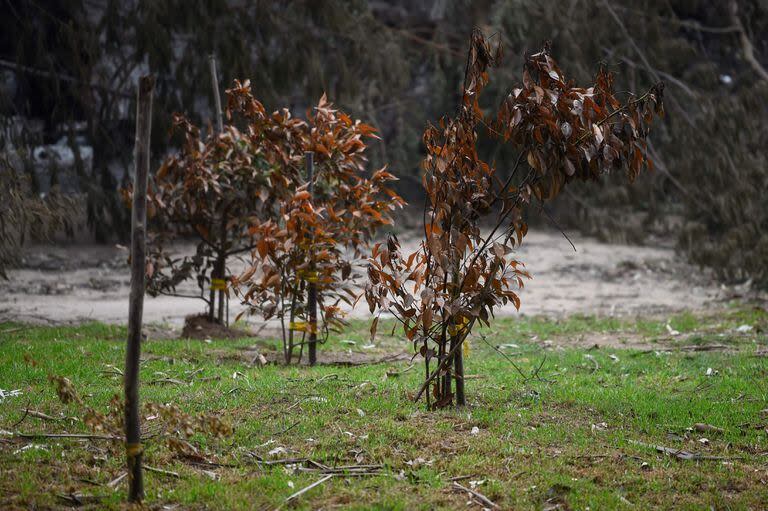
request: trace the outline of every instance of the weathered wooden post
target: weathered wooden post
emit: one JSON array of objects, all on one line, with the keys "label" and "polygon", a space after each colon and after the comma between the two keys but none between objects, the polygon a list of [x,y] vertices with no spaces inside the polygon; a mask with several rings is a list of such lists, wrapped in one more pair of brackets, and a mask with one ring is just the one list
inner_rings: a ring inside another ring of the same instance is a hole
[{"label": "weathered wooden post", "polygon": [[135,171],[133,193],[131,249],[131,284],[129,304],[128,335],[124,376],[125,406],[125,440],[129,487],[128,492],[128,500],[133,503],[143,499],[142,452],[139,406],[139,378],[143,307],[145,287],[145,255],[147,184],[150,160],[150,145],[152,106],[152,99],[155,81],[153,76],[142,76],[139,81],[137,101],[136,135],[135,144]]},{"label": "weathered wooden post", "polygon": [[[310,266],[310,271],[307,278],[308,288],[307,298],[309,339],[308,344],[309,362],[310,366],[315,366],[317,359],[316,351],[317,347],[317,277],[315,272],[314,257],[314,249],[311,244],[309,248]],[[310,194],[310,200],[314,199],[314,169],[313,152],[309,151],[305,153],[307,173],[307,177],[309,185],[308,190]],[[313,243],[313,238],[309,243]]]},{"label": "weathered wooden post", "polygon": [[[224,325],[224,303],[226,288],[226,267],[222,256],[218,259],[214,268],[215,277],[212,273],[211,294],[210,293],[211,304],[211,309],[210,320],[213,321],[214,314],[213,313],[215,298],[215,291],[219,290],[218,301],[218,310],[217,319],[220,324]],[[216,133],[220,135],[223,131],[223,115],[218,81],[216,61],[215,55],[211,54],[209,59],[216,119]],[[221,221],[221,229],[219,239],[219,244],[222,251],[226,250],[225,244],[226,232],[226,215],[223,215]]]},{"label": "weathered wooden post", "polygon": [[223,117],[221,101],[218,82],[216,60],[215,56],[212,53],[209,57],[211,75],[215,108],[217,127],[217,133],[223,133]]}]

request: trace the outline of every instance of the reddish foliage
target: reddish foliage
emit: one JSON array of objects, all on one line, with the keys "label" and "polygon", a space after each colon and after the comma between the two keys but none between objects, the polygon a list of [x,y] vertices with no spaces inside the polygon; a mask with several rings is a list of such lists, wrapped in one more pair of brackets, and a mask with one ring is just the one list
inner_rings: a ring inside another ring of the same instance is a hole
[{"label": "reddish foliage", "polygon": [[[253,266],[236,280],[243,288],[242,299],[266,318],[277,317],[283,326],[284,353],[287,362],[291,362],[294,347],[304,345],[304,334],[317,328],[311,324],[305,302],[309,282],[316,285],[323,329],[327,333],[329,327],[338,327],[343,323],[340,302],[353,303],[357,297],[354,282],[360,276],[353,271],[353,263],[378,227],[391,223],[390,212],[405,203],[386,184],[396,178],[384,169],[376,170],[370,178],[366,176],[366,139],[376,138],[374,128],[334,109],[324,95],[305,121],[293,121],[288,142],[279,129],[270,132],[275,151],[279,153],[285,167],[300,168],[306,152],[313,152],[316,162],[311,194],[309,184],[300,178],[272,217],[252,217],[249,232],[258,240],[253,253]],[[231,92],[230,100],[251,116],[261,117],[260,108],[245,87]],[[301,343],[295,343],[293,334],[295,330],[303,331]],[[286,118],[284,113],[276,117]]]},{"label": "reddish foliage", "polygon": [[[227,121],[224,132],[201,139],[200,130],[180,115],[175,118],[175,128],[183,131],[186,140],[180,153],[167,159],[157,173],[149,198],[149,212],[160,226],[151,246],[148,292],[174,294],[178,283],[196,277],[201,298],[207,302],[213,319],[214,296],[206,297],[206,289],[214,278],[227,279],[226,295],[232,285],[254,312],[261,312],[265,318],[299,320],[305,316],[304,301],[307,279],[318,282],[321,311],[327,325],[337,325],[341,322],[339,302],[354,300],[352,258],[357,257],[377,227],[391,222],[389,212],[404,203],[386,184],[395,178],[383,168],[366,177],[366,140],[375,137],[375,129],[336,110],[323,96],[306,121],[292,117],[288,109],[268,114],[262,104],[252,96],[249,83],[237,81],[228,92]],[[170,238],[191,235],[199,239],[195,256],[173,259],[165,254],[163,247]],[[226,260],[234,254],[252,254],[252,266],[239,278],[227,275]],[[312,196],[303,171],[305,152],[314,152],[317,163]]]},{"label": "reddish foliage", "polygon": [[[227,279],[226,263],[229,256],[250,251],[256,243],[251,227],[254,218],[269,218],[300,180],[300,176],[287,157],[292,133],[298,130],[301,122],[286,115],[267,116],[255,101],[250,107],[247,128],[243,131],[229,123],[222,134],[212,134],[201,140],[200,130],[180,115],[175,115],[174,126],[185,134],[185,142],[180,152],[166,159],[156,175],[149,197],[149,216],[155,218],[158,228],[152,240],[148,271],[148,291],[152,294],[174,294],[179,283],[190,278],[196,278],[200,293],[199,297],[208,303],[210,316],[213,320],[214,294],[206,298],[206,289],[214,278]],[[199,240],[195,256],[173,259],[164,252],[164,246],[171,238],[193,236]],[[229,294],[229,288],[220,291]]]},{"label": "reddish foliage", "polygon": [[[457,404],[464,404],[462,345],[478,320],[487,325],[496,308],[509,302],[519,309],[518,290],[528,275],[512,253],[527,231],[522,211],[534,198],[543,201],[555,197],[569,181],[597,179],[605,173],[624,168],[631,180],[652,163],[647,157],[645,139],[655,113],[661,113],[662,84],[622,104],[613,93],[611,74],[600,70],[593,85],[580,89],[567,80],[547,48],[526,58],[521,86],[513,89],[494,115],[485,115],[478,104],[481,93],[489,79],[488,69],[500,65],[500,47],[494,51],[478,30],[472,34],[461,103],[456,116],[444,116],[436,126],[429,124],[424,133],[425,150],[423,183],[427,196],[424,220],[424,237],[420,250],[407,256],[400,253],[399,241],[392,236],[386,244],[375,245],[370,260],[366,298],[371,311],[389,311],[401,322],[415,349],[424,357],[428,376],[416,396],[417,400],[430,386],[437,408],[453,403],[455,379]],[[505,178],[496,166],[481,159],[477,150],[480,133],[512,146],[519,155]],[[495,218],[491,231],[481,232],[481,220]],[[430,361],[437,361],[437,367],[430,372]],[[374,319],[372,335],[378,322]]]}]

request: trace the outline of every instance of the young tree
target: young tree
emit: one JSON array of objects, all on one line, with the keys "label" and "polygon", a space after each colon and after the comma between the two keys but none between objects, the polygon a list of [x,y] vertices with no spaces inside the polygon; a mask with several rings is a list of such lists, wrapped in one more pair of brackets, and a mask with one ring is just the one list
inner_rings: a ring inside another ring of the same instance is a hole
[{"label": "young tree", "polygon": [[8,279],[7,270],[19,263],[24,245],[30,240],[48,240],[60,229],[71,235],[76,225],[72,212],[77,206],[77,202],[55,188],[45,195],[33,193],[28,177],[12,166],[6,155],[0,152],[0,279]]},{"label": "young tree", "polygon": [[[207,305],[209,321],[223,322],[223,295],[229,296],[229,280],[228,261],[231,256],[249,253],[256,245],[258,232],[251,228],[256,218],[265,220],[274,218],[284,200],[289,199],[301,179],[291,157],[291,144],[303,124],[286,113],[268,115],[262,105],[255,100],[247,104],[235,99],[249,85],[237,83],[229,92],[228,118],[237,115],[245,119],[245,127],[242,131],[233,123],[226,125],[221,133],[211,133],[203,141],[199,129],[181,116],[175,116],[174,125],[185,134],[185,142],[179,154],[169,157],[157,172],[150,197],[150,213],[159,227],[153,239],[147,272],[149,276],[148,291],[151,295],[164,294],[202,299]],[[168,240],[189,235],[197,239],[195,255],[172,258],[164,251]],[[182,295],[177,293],[177,285],[191,278],[196,279],[200,294]],[[216,291],[220,293],[216,315]]]},{"label": "young tree", "polygon": [[[462,346],[478,321],[487,325],[498,306],[511,302],[518,309],[521,303],[516,291],[529,276],[512,254],[527,232],[522,211],[533,200],[552,200],[571,180],[595,180],[610,172],[625,169],[629,180],[634,180],[645,166],[650,167],[645,140],[654,114],[662,112],[662,83],[622,104],[612,92],[612,74],[600,69],[593,84],[583,89],[568,81],[547,48],[526,58],[521,85],[512,89],[494,115],[485,115],[480,107],[480,95],[489,78],[488,69],[500,65],[501,47],[494,49],[478,30],[472,33],[461,102],[455,116],[444,116],[437,125],[427,126],[423,140],[427,153],[423,163],[423,183],[427,197],[424,214],[424,237],[420,250],[404,257],[395,236],[373,248],[368,269],[369,280],[365,295],[371,311],[390,311],[402,324],[406,334],[425,361],[425,380],[416,395],[416,401],[426,392],[428,406],[435,408],[465,404]],[[478,154],[478,142],[483,134],[515,148],[517,156],[505,176],[495,164],[484,161]],[[491,230],[481,230],[484,219],[493,219]]]},{"label": "young tree", "polygon": [[[375,130],[369,125],[353,120],[346,114],[334,109],[324,95],[293,134],[286,165],[298,166],[307,153],[311,156],[311,180],[301,183],[290,198],[283,201],[278,218],[261,219],[254,217],[250,230],[258,239],[254,250],[252,267],[236,280],[243,285],[243,301],[267,319],[274,317],[280,319],[285,361],[291,363],[295,348],[300,347],[299,359],[305,343],[309,342],[311,351],[318,328],[312,307],[314,293],[320,311],[321,329],[327,334],[329,329],[343,325],[342,301],[351,305],[357,296],[353,283],[359,276],[352,267],[377,228],[391,223],[390,212],[404,204],[403,200],[386,185],[395,177],[383,168],[366,177],[366,139],[375,138]],[[247,93],[240,98],[245,103],[252,101]],[[301,340],[297,342],[294,334],[301,331]],[[315,362],[310,350],[310,364]]]}]

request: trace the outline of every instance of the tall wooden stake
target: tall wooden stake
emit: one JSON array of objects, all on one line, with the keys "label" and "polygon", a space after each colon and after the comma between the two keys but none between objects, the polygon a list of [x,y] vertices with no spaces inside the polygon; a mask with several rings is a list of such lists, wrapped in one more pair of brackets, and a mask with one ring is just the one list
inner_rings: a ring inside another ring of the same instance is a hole
[{"label": "tall wooden stake", "polygon": [[[216,60],[215,55],[211,54],[209,59],[216,120],[216,133],[223,133],[223,115],[218,81]],[[224,309],[225,289],[218,288],[218,313],[216,317],[220,324],[224,325]],[[214,270],[215,275],[212,274],[212,278],[224,280],[226,276],[226,266],[222,256],[217,261]],[[222,252],[225,248],[224,245],[226,233],[226,219],[222,216],[222,223],[219,240]],[[215,291],[210,292],[211,305],[210,320],[213,321],[214,315],[213,311],[215,299]]]},{"label": "tall wooden stake", "polygon": [[215,56],[212,53],[209,58],[211,74],[216,117],[217,125],[217,133],[223,133],[223,117],[221,101],[218,82],[216,60]]},{"label": "tall wooden stake", "polygon": [[[316,351],[317,343],[317,285],[316,281],[314,261],[313,247],[310,246],[310,276],[308,282],[308,288],[307,301],[309,321],[309,337],[308,346],[309,362],[310,366],[315,366],[317,359]],[[307,171],[307,177],[309,185],[308,190],[310,194],[310,200],[312,200],[314,195],[314,171],[313,152],[307,151],[305,155]]]},{"label": "tall wooden stake", "polygon": [[144,493],[142,471],[142,451],[139,409],[139,383],[140,353],[142,337],[142,320],[145,285],[145,255],[147,184],[150,159],[150,145],[152,106],[152,99],[155,81],[152,76],[142,76],[139,81],[137,104],[135,151],[135,171],[133,193],[131,255],[131,285],[129,306],[128,335],[124,376],[125,406],[125,441],[129,483],[128,498],[130,502],[141,501]]}]

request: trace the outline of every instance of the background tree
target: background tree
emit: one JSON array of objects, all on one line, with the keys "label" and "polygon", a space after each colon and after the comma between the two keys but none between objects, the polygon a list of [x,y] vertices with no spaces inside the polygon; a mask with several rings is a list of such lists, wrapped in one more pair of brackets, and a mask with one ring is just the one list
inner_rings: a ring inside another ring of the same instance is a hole
[{"label": "background tree", "polygon": [[57,231],[74,229],[71,213],[76,206],[72,199],[62,194],[55,187],[49,194],[34,194],[27,178],[13,168],[8,160],[0,160],[0,277],[7,279],[6,269],[17,265],[21,256],[22,248],[27,239],[45,240],[51,238]]},{"label": "background tree", "polygon": [[[560,223],[612,241],[638,243],[664,236],[679,236],[678,247],[692,259],[715,268],[723,278],[768,283],[764,270],[768,213],[761,206],[765,179],[761,129],[767,118],[768,6],[758,0],[641,0],[629,3],[615,0],[450,2],[446,0],[407,1],[335,0],[289,2],[221,0],[171,0],[160,2],[101,0],[8,2],[0,23],[0,114],[43,120],[46,128],[29,143],[49,143],[67,135],[72,124],[85,123],[84,136],[94,149],[93,174],[78,176],[94,232],[104,240],[118,232],[127,237],[127,214],[114,200],[117,185],[128,182],[134,106],[125,84],[151,70],[158,74],[152,154],[165,155],[172,112],[181,111],[199,127],[212,117],[207,54],[216,53],[224,82],[240,76],[258,76],[257,95],[266,105],[286,105],[300,113],[325,90],[352,115],[368,119],[383,139],[368,151],[374,168],[389,162],[402,180],[398,189],[412,204],[424,200],[415,183],[418,178],[423,122],[452,109],[458,99],[455,88],[464,70],[464,35],[476,26],[503,38],[510,68],[497,70],[500,80],[490,83],[485,95],[489,104],[498,104],[530,48],[529,41],[552,40],[552,46],[579,82],[590,80],[600,65],[617,72],[615,90],[642,90],[663,79],[667,82],[666,101],[673,115],[659,125],[650,149],[659,171],[632,187],[612,175],[590,187],[576,185],[547,206]],[[479,148],[490,160],[515,157],[511,148],[481,142]]]}]

